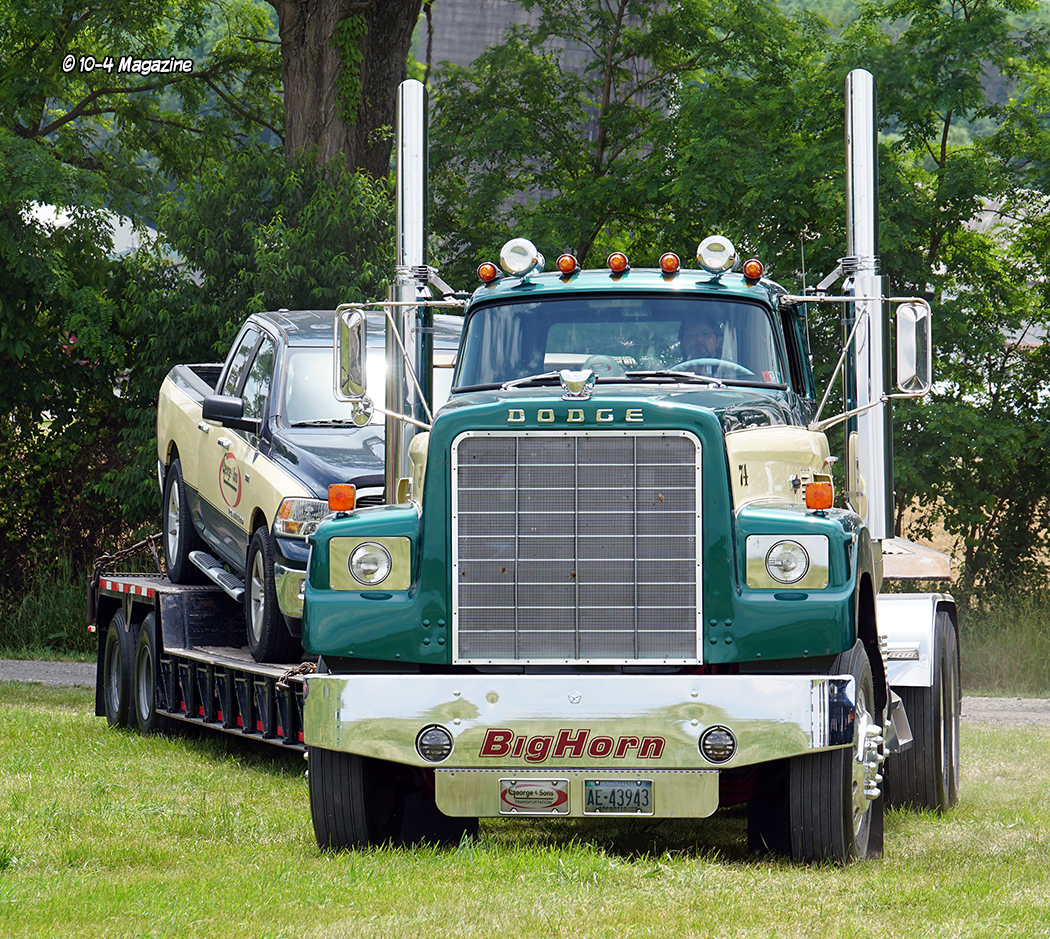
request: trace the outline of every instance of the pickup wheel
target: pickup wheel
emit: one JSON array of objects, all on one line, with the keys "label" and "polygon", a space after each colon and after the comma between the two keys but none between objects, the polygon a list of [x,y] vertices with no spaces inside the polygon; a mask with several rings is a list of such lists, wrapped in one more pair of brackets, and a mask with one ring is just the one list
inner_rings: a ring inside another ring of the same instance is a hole
[{"label": "pickup wheel", "polygon": [[957,803],[959,788],[959,750],[961,695],[956,634],[947,614],[942,612],[935,616],[932,687],[899,687],[895,689],[903,701],[914,739],[911,748],[892,755],[886,765],[887,803],[893,807],[908,807],[942,813]]},{"label": "pickup wheel", "polygon": [[162,502],[162,527],[164,534],[164,548],[169,580],[177,584],[198,584],[205,580],[204,574],[188,559],[190,552],[201,549],[204,545],[192,523],[180,462],[177,458],[170,466],[166,478]]},{"label": "pickup wheel", "polygon": [[142,624],[136,649],[133,680],[135,720],[140,731],[145,734],[164,733],[168,728],[168,719],[158,712],[158,702],[163,686],[157,681],[159,660],[157,643],[155,614],[151,612],[146,617]]},{"label": "pickup wheel", "polygon": [[852,674],[858,694],[854,709],[854,740],[852,746],[795,757],[789,763],[788,805],[790,852],[794,860],[806,863],[829,861],[844,864],[881,849],[883,799],[868,799],[865,790],[875,786],[879,766],[875,738],[874,688],[869,659],[862,642],[858,641],[851,650],[838,656],[829,674]]},{"label": "pickup wheel", "polygon": [[302,650],[300,641],[289,632],[277,601],[274,579],[273,551],[269,531],[261,526],[255,530],[248,552],[246,586],[244,598],[248,645],[253,658],[259,662],[296,662],[301,658]]},{"label": "pickup wheel", "polygon": [[123,609],[119,609],[113,616],[107,629],[102,662],[102,683],[104,710],[110,727],[127,727],[131,720],[132,676],[132,664],[134,657],[134,644],[131,629],[127,628],[127,623]]}]

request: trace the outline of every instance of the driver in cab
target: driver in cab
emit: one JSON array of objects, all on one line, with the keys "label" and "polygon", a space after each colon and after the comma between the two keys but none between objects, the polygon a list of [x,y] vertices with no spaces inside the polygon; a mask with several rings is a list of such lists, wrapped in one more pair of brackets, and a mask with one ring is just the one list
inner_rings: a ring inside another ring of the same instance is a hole
[{"label": "driver in cab", "polygon": [[678,363],[671,367],[675,370],[692,372],[699,375],[719,377],[719,367],[723,361],[723,350],[724,326],[715,316],[708,314],[682,321],[679,331]]}]

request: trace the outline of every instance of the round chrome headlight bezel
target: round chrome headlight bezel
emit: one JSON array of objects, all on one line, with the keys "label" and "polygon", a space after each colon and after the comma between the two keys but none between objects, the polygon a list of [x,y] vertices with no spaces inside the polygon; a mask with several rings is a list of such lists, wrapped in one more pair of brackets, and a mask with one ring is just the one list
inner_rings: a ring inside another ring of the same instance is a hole
[{"label": "round chrome headlight bezel", "polygon": [[418,734],[415,742],[416,750],[420,757],[427,762],[435,764],[445,761],[452,754],[454,747],[454,739],[451,733],[443,726],[436,724],[425,726]]},{"label": "round chrome headlight bezel", "polygon": [[375,542],[365,542],[356,546],[350,553],[347,564],[349,572],[356,582],[367,587],[373,587],[382,584],[390,575],[393,566],[390,552],[382,545]]},{"label": "round chrome headlight bezel", "polygon": [[803,545],[793,539],[784,539],[774,544],[765,555],[765,567],[768,574],[776,583],[787,585],[795,584],[802,580],[808,572],[811,564],[809,553]]}]

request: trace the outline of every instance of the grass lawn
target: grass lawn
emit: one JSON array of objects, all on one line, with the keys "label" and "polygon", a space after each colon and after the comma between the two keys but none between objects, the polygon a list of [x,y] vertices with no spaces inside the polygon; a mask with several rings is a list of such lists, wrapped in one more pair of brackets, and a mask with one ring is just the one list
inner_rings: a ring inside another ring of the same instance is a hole
[{"label": "grass lawn", "polygon": [[963,798],[948,816],[887,813],[886,858],[845,868],[804,868],[746,856],[744,816],[725,812],[699,823],[482,822],[479,839],[453,850],[378,850],[322,856],[313,842],[302,757],[209,737],[166,739],[110,730],[93,712],[92,694],[83,690],[0,683],[0,936],[287,937],[572,937],[887,937],[1050,937],[1050,729],[963,726]]}]

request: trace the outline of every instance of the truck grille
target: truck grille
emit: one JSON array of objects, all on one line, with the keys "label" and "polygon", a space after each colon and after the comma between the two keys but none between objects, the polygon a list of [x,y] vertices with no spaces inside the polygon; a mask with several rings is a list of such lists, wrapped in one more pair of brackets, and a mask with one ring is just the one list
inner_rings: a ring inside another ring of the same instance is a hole
[{"label": "truck grille", "polygon": [[461,435],[454,443],[452,465],[453,533],[453,624],[454,660],[459,663],[682,663],[698,661],[700,611],[698,607],[700,508],[700,443],[693,435],[676,431],[594,432],[474,432]]}]

